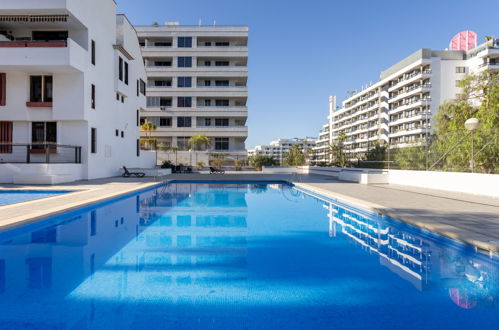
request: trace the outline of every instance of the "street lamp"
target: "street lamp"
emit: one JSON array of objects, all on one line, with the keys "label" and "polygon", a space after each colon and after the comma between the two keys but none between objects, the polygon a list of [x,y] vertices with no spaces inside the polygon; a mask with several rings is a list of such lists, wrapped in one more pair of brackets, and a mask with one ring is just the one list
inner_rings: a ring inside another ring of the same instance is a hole
[{"label": "street lamp", "polygon": [[474,133],[476,129],[480,126],[480,121],[476,118],[471,118],[465,121],[465,128],[471,132],[472,142],[472,146],[470,164],[471,170],[473,174],[474,172]]}]

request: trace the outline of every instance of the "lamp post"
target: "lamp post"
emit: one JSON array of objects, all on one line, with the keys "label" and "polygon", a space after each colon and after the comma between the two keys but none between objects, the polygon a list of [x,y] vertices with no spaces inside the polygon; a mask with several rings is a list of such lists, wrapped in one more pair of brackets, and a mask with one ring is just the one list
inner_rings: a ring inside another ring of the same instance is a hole
[{"label": "lamp post", "polygon": [[471,156],[470,163],[471,172],[474,173],[474,134],[475,130],[479,127],[480,123],[480,121],[476,118],[471,118],[465,121],[465,128],[471,132],[472,144]]}]

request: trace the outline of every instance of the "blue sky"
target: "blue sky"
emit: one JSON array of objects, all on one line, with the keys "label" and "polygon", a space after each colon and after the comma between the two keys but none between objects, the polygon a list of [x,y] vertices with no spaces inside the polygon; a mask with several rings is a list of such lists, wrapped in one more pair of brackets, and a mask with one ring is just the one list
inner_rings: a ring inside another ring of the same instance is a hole
[{"label": "blue sky", "polygon": [[380,72],[420,48],[445,49],[454,34],[462,30],[472,29],[478,33],[480,43],[486,35],[499,36],[499,0],[421,0],[417,1],[399,0],[342,0],[156,0],[117,0],[119,13],[125,13],[134,24],[147,25],[155,22],[178,21],[182,24],[197,24],[201,19],[203,24],[236,25],[248,25],[250,29],[249,54],[249,137],[247,141],[247,148],[279,138],[317,136],[320,128],[326,121],[329,95],[337,95],[340,100],[344,99],[348,90],[355,90],[368,83],[377,80]]}]

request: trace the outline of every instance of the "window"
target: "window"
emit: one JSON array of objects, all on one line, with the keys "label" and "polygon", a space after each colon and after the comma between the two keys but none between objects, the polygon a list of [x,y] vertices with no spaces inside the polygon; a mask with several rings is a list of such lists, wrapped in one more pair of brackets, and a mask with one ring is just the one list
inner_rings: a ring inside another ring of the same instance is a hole
[{"label": "window", "polygon": [[156,42],[155,41],[154,46],[159,47],[171,47],[172,45],[172,43],[170,42]]},{"label": "window", "polygon": [[211,42],[205,42],[205,46],[211,46]]},{"label": "window", "polygon": [[229,126],[229,119],[225,118],[219,118],[215,119],[215,126]]},{"label": "window", "polygon": [[139,110],[136,110],[136,126],[139,127],[140,125],[140,114]]},{"label": "window", "polygon": [[177,137],[177,147],[181,150],[187,150],[189,147],[189,142],[190,137],[179,137],[181,136]]},{"label": "window", "polygon": [[206,66],[211,66],[211,61],[205,61],[204,64]]},{"label": "window", "polygon": [[205,118],[205,126],[211,126],[211,119],[209,118]]},{"label": "window", "polygon": [[45,142],[56,143],[57,141],[57,127],[56,122],[32,122],[32,140],[31,138],[33,144],[40,143],[47,143]]},{"label": "window", "polygon": [[96,89],[94,84],[92,84],[91,87],[91,108],[94,109],[96,108]]},{"label": "window", "polygon": [[192,77],[178,77],[177,80],[177,87],[184,88],[192,87]]},{"label": "window", "polygon": [[205,80],[204,83],[205,86],[211,86],[211,81],[209,80]]},{"label": "window", "polygon": [[30,102],[52,102],[53,100],[52,96],[53,86],[53,80],[52,76],[30,76]]},{"label": "window", "polygon": [[229,80],[216,80],[215,83],[216,86],[229,86]]},{"label": "window", "polygon": [[121,131],[121,138],[124,138],[124,131]]},{"label": "window", "polygon": [[229,106],[229,100],[215,100],[216,106]]},{"label": "window", "polygon": [[230,43],[225,41],[223,42],[216,42],[215,45],[218,46],[224,46],[222,47],[230,46]]},{"label": "window", "polygon": [[229,150],[229,138],[215,138],[215,150]]},{"label": "window", "polygon": [[230,62],[229,64],[229,61],[215,61],[215,66],[229,66]]},{"label": "window", "polygon": [[32,39],[36,41],[66,41],[68,38],[68,31],[33,31],[32,34]]},{"label": "window", "polygon": [[466,71],[466,67],[456,67],[456,73],[465,73]]},{"label": "window", "polygon": [[192,67],[192,57],[178,57],[177,62],[177,66],[180,67]]},{"label": "window", "polygon": [[119,131],[117,128],[115,131],[115,136],[119,137],[117,136],[119,136]]},{"label": "window", "polygon": [[2,143],[8,143],[6,144],[12,143],[13,131],[13,122],[1,121],[0,122],[0,154],[5,153],[12,153],[12,146],[8,145],[2,145]]},{"label": "window", "polygon": [[125,77],[125,81],[124,81],[126,85],[128,85],[129,79],[129,65],[126,61],[124,64]]},{"label": "window", "polygon": [[119,71],[119,80],[122,81],[123,81],[123,60],[120,56],[119,59],[119,65],[118,63],[119,69],[118,67]]},{"label": "window", "polygon": [[140,141],[138,138],[136,141],[136,156],[139,157],[140,157]]},{"label": "window", "polygon": [[159,97],[147,97],[147,107],[170,107],[172,106],[172,102],[171,98]]},{"label": "window", "polygon": [[168,67],[172,66],[172,62],[170,61],[155,61],[154,65],[158,67]]},{"label": "window", "polygon": [[140,93],[140,82],[137,78],[136,85],[136,96],[139,97]]},{"label": "window", "polygon": [[171,118],[165,118],[161,117],[159,122],[159,126],[162,127],[167,127],[171,126]]},{"label": "window", "polygon": [[191,127],[191,122],[192,118],[190,117],[178,117],[177,120],[177,127]]},{"label": "window", "polygon": [[118,93],[116,93],[116,100],[119,101],[120,99],[120,94]]},{"label": "window", "polygon": [[123,95],[121,97],[121,103],[124,103],[124,99],[125,99]]},{"label": "window", "polygon": [[154,86],[159,87],[171,87],[172,83],[172,81],[170,80],[155,80],[154,82]]},{"label": "window", "polygon": [[5,106],[6,104],[6,73],[0,73],[0,106]]},{"label": "window", "polygon": [[146,93],[146,84],[141,78],[140,81],[140,93],[144,95],[145,97]]},{"label": "window", "polygon": [[91,153],[97,153],[97,133],[96,128],[91,128]]},{"label": "window", "polygon": [[181,48],[191,48],[192,46],[192,37],[178,37],[178,47]]},{"label": "window", "polygon": [[177,104],[178,107],[192,107],[192,98],[190,97],[178,97]]},{"label": "window", "polygon": [[96,63],[96,44],[94,40],[92,40],[91,43],[91,62],[94,66]]},{"label": "window", "polygon": [[204,100],[204,106],[211,106],[211,100]]}]

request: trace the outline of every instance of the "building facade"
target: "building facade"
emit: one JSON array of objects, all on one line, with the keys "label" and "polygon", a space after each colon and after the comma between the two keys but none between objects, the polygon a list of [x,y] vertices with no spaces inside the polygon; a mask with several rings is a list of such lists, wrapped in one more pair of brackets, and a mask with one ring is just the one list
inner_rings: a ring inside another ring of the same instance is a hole
[{"label": "building facade", "polygon": [[292,139],[280,139],[273,141],[268,145],[258,145],[253,149],[248,151],[248,157],[255,155],[263,155],[267,156],[272,157],[277,160],[282,165],[287,154],[290,150],[293,145],[298,145],[306,154],[308,150],[312,150],[316,145],[317,138],[310,138],[308,137],[303,139],[296,138]]},{"label": "building facade", "polygon": [[337,140],[341,131],[345,134],[346,140],[342,142],[350,160],[361,159],[375,144],[386,145],[390,148],[394,148],[426,144],[432,131],[432,117],[437,113],[439,106],[448,100],[455,99],[460,92],[459,82],[466,74],[483,72],[485,70],[499,70],[499,39],[493,39],[468,51],[458,51],[421,49],[381,73],[379,81],[353,94],[344,101],[339,109],[332,111],[332,98],[328,123],[323,126],[313,162],[331,162],[331,156],[327,154],[328,146]]},{"label": "building facade", "polygon": [[147,108],[141,112],[141,122],[149,121],[157,125],[156,131],[142,135],[153,138],[163,145],[177,148],[180,152],[186,153],[193,147],[188,144],[189,138],[196,135],[204,135],[211,139],[211,145],[204,147],[204,154],[215,153],[222,153],[233,159],[245,159],[247,154],[245,144],[248,133],[246,122],[248,114],[247,102],[248,96],[248,28],[244,26],[183,26],[173,21],[162,26],[136,26],[138,32],[147,73]]},{"label": "building facade", "polygon": [[0,182],[37,183],[52,183],[82,179],[89,179],[119,175],[121,166],[137,167],[152,166],[151,157],[141,157],[139,146],[139,112],[145,105],[145,87],[146,75],[136,32],[124,15],[116,15],[116,3],[112,0],[90,0],[83,2],[76,0],[55,1],[5,0],[0,3],[0,143]]}]

